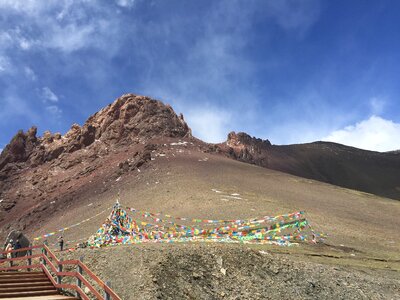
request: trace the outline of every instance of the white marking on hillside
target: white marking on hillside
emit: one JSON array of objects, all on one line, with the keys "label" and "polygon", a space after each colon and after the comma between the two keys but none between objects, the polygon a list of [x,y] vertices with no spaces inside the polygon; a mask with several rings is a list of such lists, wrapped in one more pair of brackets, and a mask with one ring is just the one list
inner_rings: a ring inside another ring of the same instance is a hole
[{"label": "white marking on hillside", "polygon": [[170,143],[171,146],[185,146],[189,143],[187,142],[183,142],[179,141],[179,142]]},{"label": "white marking on hillside", "polygon": [[235,199],[242,200],[242,198],[241,197],[226,195],[224,195],[224,197],[231,198],[231,199]]}]

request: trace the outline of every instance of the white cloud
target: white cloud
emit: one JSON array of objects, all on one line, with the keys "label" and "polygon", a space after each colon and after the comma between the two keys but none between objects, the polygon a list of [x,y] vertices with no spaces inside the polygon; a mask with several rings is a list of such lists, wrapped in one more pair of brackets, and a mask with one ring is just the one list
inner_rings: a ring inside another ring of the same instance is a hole
[{"label": "white cloud", "polygon": [[0,40],[1,48],[5,48],[12,44],[13,43],[13,39],[10,34],[11,33],[7,32],[3,31],[4,32],[0,32]]},{"label": "white cloud", "polygon": [[[68,53],[85,48],[98,48],[110,51],[110,45],[115,44],[115,40],[120,38],[116,33],[118,30],[119,18],[108,6],[100,5],[95,0],[81,0],[77,1],[63,0],[51,2],[38,0],[24,1],[17,0],[13,1],[0,1],[0,13],[6,17],[18,18],[21,22],[16,25],[11,22],[4,28],[0,34],[0,51],[5,49],[16,48],[27,50],[32,48],[39,49],[56,49]],[[127,6],[132,5],[131,1],[121,1]]]},{"label": "white cloud", "polygon": [[10,11],[11,10],[17,12],[22,12],[30,14],[36,14],[44,9],[50,4],[45,2],[47,1],[35,0],[1,0],[0,3],[0,9],[8,10]]},{"label": "white cloud", "polygon": [[54,105],[51,105],[46,107],[46,111],[50,113],[53,118],[57,119],[61,117],[62,111],[58,106]]},{"label": "white cloud", "polygon": [[30,80],[34,81],[38,78],[37,77],[35,73],[30,67],[26,66],[24,68],[25,77],[26,75]]},{"label": "white cloud", "polygon": [[193,110],[186,114],[186,120],[189,126],[192,130],[194,136],[203,140],[207,142],[211,142],[213,143],[225,141],[228,133],[231,122],[232,117],[230,113],[226,111],[221,110],[214,108],[209,107],[207,108]]},{"label": "white cloud", "polygon": [[392,121],[384,119],[378,116],[373,115],[368,119],[355,124],[333,132],[321,140],[334,142],[356,147],[358,148],[377,151],[388,151],[400,149],[400,124]]},{"label": "white cloud", "polygon": [[117,5],[122,7],[129,8],[133,7],[133,6],[135,2],[135,0],[116,0]]},{"label": "white cloud", "polygon": [[59,99],[57,95],[48,87],[43,87],[42,90],[42,95],[43,99],[46,103],[48,101],[53,102],[58,102]]},{"label": "white cloud", "polygon": [[95,30],[95,25],[91,24],[77,26],[76,24],[70,24],[64,27],[58,26],[54,29],[52,35],[42,44],[48,47],[62,50],[66,52],[70,52],[78,50],[92,45],[87,41],[91,41],[91,37]]},{"label": "white cloud", "polygon": [[3,51],[14,47],[17,48],[24,50],[29,50],[36,42],[36,41],[28,36],[24,31],[24,30],[19,27],[15,27],[17,28],[11,28],[3,30],[5,31],[0,32],[0,50]]},{"label": "white cloud", "polygon": [[7,72],[9,72],[11,67],[11,65],[10,61],[7,57],[3,56],[0,56],[0,73]]}]

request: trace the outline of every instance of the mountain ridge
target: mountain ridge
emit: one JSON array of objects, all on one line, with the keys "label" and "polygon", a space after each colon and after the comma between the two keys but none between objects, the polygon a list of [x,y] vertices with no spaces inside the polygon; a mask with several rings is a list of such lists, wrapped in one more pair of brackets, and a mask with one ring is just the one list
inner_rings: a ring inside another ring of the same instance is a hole
[{"label": "mountain ridge", "polygon": [[267,140],[251,137],[245,133],[237,133],[231,132],[225,143],[217,144],[216,150],[224,153],[228,156],[238,160],[298,176],[316,180],[347,188],[353,189],[399,200],[400,196],[400,185],[397,180],[400,176],[400,156],[394,152],[379,152],[360,149],[336,143],[319,141],[310,143],[287,145],[273,145]]},{"label": "mountain ridge", "polygon": [[0,171],[9,163],[24,163],[28,166],[37,166],[47,161],[51,161],[64,153],[71,153],[89,146],[96,141],[114,145],[140,142],[141,138],[162,136],[169,137],[180,137],[191,136],[191,131],[183,118],[182,114],[178,117],[170,106],[148,97],[131,94],[125,94],[88,118],[82,127],[77,124],[73,124],[68,132],[63,135],[46,131],[42,137],[37,137],[37,127],[33,126],[25,133],[21,130],[12,138],[9,144],[5,147],[0,155]]},{"label": "mountain ridge", "polygon": [[0,155],[0,224],[5,231],[15,225],[25,229],[34,222],[45,222],[49,210],[56,203],[57,209],[64,209],[75,203],[76,199],[91,191],[107,192],[122,175],[149,168],[152,160],[156,159],[155,153],[162,155],[166,145],[189,147],[194,151],[221,156],[306,178],[395,199],[400,199],[400,191],[397,180],[400,176],[399,154],[373,152],[337,144],[321,142],[306,144],[282,146],[272,145],[270,141],[252,137],[245,133],[229,133],[226,143],[214,144],[206,143],[192,136],[191,130],[181,115],[177,115],[170,106],[148,97],[126,94],[93,115],[81,126],[74,124],[66,134],[45,132],[42,137],[37,137],[37,128],[33,127],[26,132],[18,132]]}]

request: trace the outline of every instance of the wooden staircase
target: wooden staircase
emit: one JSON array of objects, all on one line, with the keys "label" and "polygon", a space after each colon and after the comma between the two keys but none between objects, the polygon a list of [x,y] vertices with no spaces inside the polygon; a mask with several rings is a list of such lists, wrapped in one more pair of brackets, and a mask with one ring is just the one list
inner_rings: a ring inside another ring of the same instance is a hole
[{"label": "wooden staircase", "polygon": [[[99,278],[82,262],[83,256],[78,260],[59,260],[51,250],[45,245],[37,245],[15,250],[0,251],[0,255],[4,257],[9,253],[14,253],[14,257],[0,259],[0,299],[24,300],[29,299],[36,300],[72,300],[77,298],[65,296],[61,295],[60,291],[72,291],[79,299],[86,300],[96,299],[101,300],[123,300],[110,288],[110,282],[104,282]],[[76,283],[70,282],[62,282],[67,277],[75,279]],[[26,255],[18,257],[17,252],[24,252]],[[68,266],[69,271],[63,271],[64,266]],[[23,263],[27,260],[27,264]]]},{"label": "wooden staircase", "polygon": [[65,296],[61,295],[54,285],[43,271],[29,271],[31,272],[23,271],[11,271],[7,272],[0,272],[0,299],[11,299],[15,300],[22,299],[60,300],[72,300],[77,298]]}]

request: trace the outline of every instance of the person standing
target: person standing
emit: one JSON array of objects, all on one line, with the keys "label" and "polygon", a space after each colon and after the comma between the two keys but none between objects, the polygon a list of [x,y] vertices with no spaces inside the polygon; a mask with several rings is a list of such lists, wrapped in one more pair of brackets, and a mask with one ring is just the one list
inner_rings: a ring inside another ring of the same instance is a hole
[{"label": "person standing", "polygon": [[58,240],[59,248],[60,246],[60,251],[63,251],[64,241],[62,236],[59,236]]},{"label": "person standing", "polygon": [[[8,244],[7,245],[5,249],[5,251],[10,251],[14,249],[13,242],[13,241],[14,240],[10,239]],[[5,255],[7,255],[7,259],[9,259],[13,258],[13,253],[11,252],[9,252]],[[13,265],[13,261],[10,261],[10,267],[14,266]]]}]

